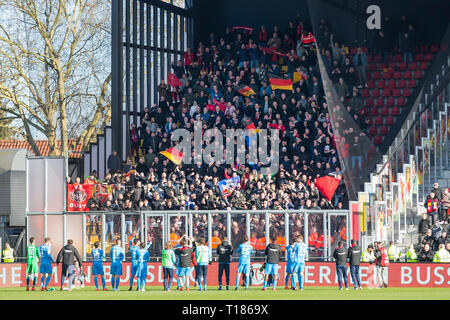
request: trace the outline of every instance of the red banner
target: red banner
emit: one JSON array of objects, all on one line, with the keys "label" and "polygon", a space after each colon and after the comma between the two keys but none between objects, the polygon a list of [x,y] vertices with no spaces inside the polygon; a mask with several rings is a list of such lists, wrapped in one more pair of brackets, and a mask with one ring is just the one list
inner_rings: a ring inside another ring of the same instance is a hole
[{"label": "red banner", "polygon": [[[388,269],[388,283],[390,287],[450,287],[450,264],[427,263],[391,263]],[[305,265],[305,287],[312,286],[337,286],[337,281],[335,269],[335,263],[320,263],[312,262]],[[26,278],[25,274],[26,268],[26,263],[16,263],[10,264],[4,263],[0,265],[0,287],[18,287],[25,286],[26,282]],[[163,282],[163,272],[161,263],[148,263],[147,285],[154,286],[162,286]],[[373,287],[377,286],[377,280],[374,274],[375,269],[373,265],[366,264],[362,264],[360,268],[361,283],[363,287]],[[218,263],[214,263],[208,266],[208,285],[213,286],[218,286]],[[262,286],[264,274],[259,269],[263,263],[252,263],[252,269],[254,273],[252,280],[254,286]],[[131,267],[129,262],[123,264],[123,274],[120,281],[121,286],[128,288],[129,284]],[[60,287],[61,265],[57,268],[54,264],[52,276],[49,286]],[[94,285],[94,280],[92,274],[92,263],[84,263],[86,278],[85,285]],[[230,269],[231,285],[234,286],[237,268],[238,263],[231,263]],[[111,283],[111,277],[109,273],[110,267],[110,263],[104,263],[105,279],[109,286]],[[279,285],[284,287],[285,263],[280,263],[280,278]],[[193,266],[190,279],[192,287],[195,275]],[[348,271],[349,287],[353,285]],[[40,277],[37,284],[40,285]],[[174,284],[177,282],[174,278]]]},{"label": "red banner", "polygon": [[68,184],[67,195],[67,211],[89,211],[89,208],[87,207],[87,203],[89,199],[92,195],[94,186],[93,184]]}]

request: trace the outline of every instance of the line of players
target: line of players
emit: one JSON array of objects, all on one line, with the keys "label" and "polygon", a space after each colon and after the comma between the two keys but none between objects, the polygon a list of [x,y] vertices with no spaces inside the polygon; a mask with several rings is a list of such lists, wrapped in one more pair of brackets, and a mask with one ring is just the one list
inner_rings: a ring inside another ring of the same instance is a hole
[{"label": "line of players", "polygon": [[[185,235],[178,240],[176,248],[172,248],[171,241],[166,242],[162,254],[162,263],[164,278],[164,291],[170,291],[175,269],[177,277],[177,289],[189,291],[189,279],[191,271],[191,264],[194,264],[196,272],[196,281],[201,291],[207,291],[207,274],[208,266],[211,262],[211,255],[203,237],[196,243],[193,238]],[[30,238],[30,245],[27,249],[27,290],[29,290],[29,280],[33,277],[33,291],[37,281],[37,260],[40,259],[41,265],[39,269],[41,276],[41,291],[47,290],[50,281],[52,272],[52,263],[50,238],[46,238],[38,250],[34,243],[34,238]],[[308,247],[303,241],[303,235],[298,235],[291,246],[286,247],[287,258],[285,284],[285,289],[289,288],[289,277],[292,290],[304,289],[303,274]],[[129,243],[131,255],[131,274],[129,291],[132,290],[133,282],[136,277],[138,291],[145,291],[147,272],[147,263],[150,259],[149,250],[152,244],[151,242],[146,245],[133,235]],[[278,271],[281,254],[281,247],[276,243],[276,235],[270,237],[270,242],[265,250],[266,260],[264,268],[264,286],[261,290],[266,290],[270,279],[274,291],[279,277]],[[254,250],[247,236],[245,236],[244,241],[238,248],[239,259],[235,290],[238,290],[239,280],[243,274],[245,278],[245,289],[248,290],[251,269],[250,264]],[[125,258],[125,252],[121,245],[121,239],[116,239],[115,244],[110,251],[111,264],[110,271],[113,291],[118,291],[119,284],[122,273],[122,264]],[[97,292],[99,289],[99,277],[101,281],[103,290],[106,291],[103,261],[105,254],[97,241],[91,253],[93,261],[92,268],[92,273]],[[219,290],[223,290],[221,285],[223,271],[225,271],[226,279],[226,290],[229,290],[229,262],[233,250],[230,245],[221,247],[219,255],[223,261],[219,263]]]}]

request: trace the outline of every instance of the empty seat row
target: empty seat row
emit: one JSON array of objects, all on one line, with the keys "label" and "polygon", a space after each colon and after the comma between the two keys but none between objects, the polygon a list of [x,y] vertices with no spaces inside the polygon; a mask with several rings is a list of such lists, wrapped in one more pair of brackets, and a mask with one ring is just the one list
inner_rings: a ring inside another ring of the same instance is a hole
[{"label": "empty seat row", "polygon": [[380,108],[370,108],[365,107],[361,108],[360,113],[362,115],[378,116],[379,115],[384,116],[393,115],[391,116],[396,116],[400,115],[401,111],[399,107],[394,107],[390,108],[386,107]]},{"label": "empty seat row", "polygon": [[427,70],[429,65],[428,62],[423,61],[419,63],[414,62],[410,63],[409,66],[405,63],[404,62],[400,63],[395,62],[385,63],[369,63],[368,68],[368,69],[372,71],[376,71],[377,70],[382,71],[386,69],[397,70],[402,71]]},{"label": "empty seat row", "polygon": [[388,89],[403,88],[407,87],[410,88],[414,88],[418,85],[418,81],[415,79],[411,79],[407,81],[403,79],[399,80],[393,80],[395,79],[387,80],[381,79],[379,80],[368,80],[367,84],[369,89],[373,89],[377,88],[379,89],[390,88]]},{"label": "empty seat row", "polygon": [[382,72],[378,71],[374,71],[370,73],[370,78],[373,80],[378,80],[382,79],[387,80],[393,79],[397,80],[402,79],[408,80],[411,79],[421,80],[424,76],[423,71],[417,70],[413,72],[409,71],[402,72],[398,71],[394,71],[390,69],[386,71]]},{"label": "empty seat row", "polygon": [[378,98],[382,97],[386,98],[391,97],[408,97],[412,94],[411,89],[407,88],[401,88],[395,89],[385,88],[383,89],[365,89],[361,91],[361,97],[364,98]]}]

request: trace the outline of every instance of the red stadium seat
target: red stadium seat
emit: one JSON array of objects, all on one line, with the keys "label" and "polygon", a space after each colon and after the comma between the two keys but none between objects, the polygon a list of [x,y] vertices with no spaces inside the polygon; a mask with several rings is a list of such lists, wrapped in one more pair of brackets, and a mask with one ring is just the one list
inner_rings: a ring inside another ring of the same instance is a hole
[{"label": "red stadium seat", "polygon": [[366,99],[365,102],[365,106],[368,107],[373,107],[374,105],[374,100],[372,99]]},{"label": "red stadium seat", "polygon": [[437,53],[439,50],[439,46],[437,45],[432,45],[430,49],[431,53]]},{"label": "red stadium seat", "polygon": [[400,54],[396,54],[395,56],[394,54],[393,61],[400,62],[403,60],[402,55]]},{"label": "red stadium seat", "polygon": [[374,56],[374,61],[372,62],[380,62],[381,60],[381,56],[382,55],[378,54]]},{"label": "red stadium seat", "polygon": [[384,98],[380,98],[376,100],[375,105],[377,107],[384,107],[385,105],[385,100]]},{"label": "red stadium seat", "polygon": [[378,80],[377,82],[377,86],[375,86],[379,89],[381,89],[385,88],[386,84],[385,80]]},{"label": "red stadium seat", "polygon": [[362,89],[364,90],[361,90],[361,97],[364,98],[368,98],[370,95],[370,91],[366,89]]},{"label": "red stadium seat", "polygon": [[395,97],[399,97],[401,96],[401,92],[400,89],[394,89],[392,92],[392,96]]},{"label": "red stadium seat", "polygon": [[407,88],[403,89],[402,95],[406,97],[409,97],[411,94],[411,90]]},{"label": "red stadium seat", "polygon": [[357,53],[357,49],[359,48],[355,47],[352,47],[351,46],[350,53],[353,55]]},{"label": "red stadium seat", "polygon": [[380,111],[380,115],[383,116],[387,116],[389,115],[389,111],[390,111],[388,107],[382,107]]},{"label": "red stadium seat", "polygon": [[400,88],[405,88],[406,86],[406,81],[402,79],[400,80],[398,80],[397,84],[397,88],[402,89]]},{"label": "red stadium seat", "polygon": [[416,54],[415,59],[416,62],[424,61],[424,56],[420,53],[418,54]]},{"label": "red stadium seat", "polygon": [[423,78],[423,74],[422,71],[415,71],[414,74],[414,79],[418,80]]},{"label": "red stadium seat", "polygon": [[391,95],[391,89],[385,88],[387,89],[383,89],[382,92],[382,97],[390,97]]},{"label": "red stadium seat", "polygon": [[382,135],[386,135],[388,133],[389,129],[387,126],[381,126],[379,130],[379,134]]},{"label": "red stadium seat", "polygon": [[406,101],[404,97],[400,96],[397,100],[397,106],[402,107],[406,105]]},{"label": "red stadium seat", "polygon": [[391,116],[389,116],[385,118],[385,124],[389,126],[390,126],[394,124],[394,118]]},{"label": "red stadium seat", "polygon": [[394,116],[399,116],[400,114],[400,108],[396,107],[395,107],[391,109],[391,115]]},{"label": "red stadium seat", "polygon": [[380,126],[378,125],[383,125],[384,123],[384,118],[380,116],[376,116],[378,117],[375,117],[374,122],[375,125]]},{"label": "red stadium seat", "polygon": [[374,136],[378,134],[378,127],[374,126],[370,127],[369,128],[369,134],[372,136]]},{"label": "red stadium seat", "polygon": [[392,79],[393,80],[388,80],[387,84],[387,88],[391,89],[392,90],[396,88],[396,81]]},{"label": "red stadium seat", "polygon": [[378,71],[376,71],[372,73],[372,78],[373,80],[377,80],[381,79],[381,73]]},{"label": "red stadium seat", "polygon": [[419,69],[423,71],[427,70],[428,69],[428,65],[427,62],[423,61],[422,61],[419,66]]},{"label": "red stadium seat", "polygon": [[362,107],[360,110],[360,115],[368,115],[369,109],[366,107]]},{"label": "red stadium seat", "polygon": [[378,68],[377,67],[376,63],[369,63],[368,68],[369,71],[374,71]]},{"label": "red stadium seat", "polygon": [[394,72],[393,76],[394,77],[392,78],[397,80],[402,78],[402,72],[398,71],[396,72]]},{"label": "red stadium seat", "polygon": [[377,63],[377,68],[378,70],[382,70],[386,68],[387,66],[385,62],[379,62],[381,63]]},{"label": "red stadium seat", "polygon": [[387,100],[386,105],[389,107],[393,107],[395,104],[395,99],[393,97],[389,97]]},{"label": "red stadium seat", "polygon": [[403,74],[403,79],[407,80],[411,79],[412,73],[411,75],[411,71],[405,71]]},{"label": "red stadium seat", "polygon": [[379,89],[374,89],[370,91],[370,96],[374,98],[376,98],[380,97],[380,93]]},{"label": "red stadium seat", "polygon": [[413,79],[411,80],[409,80],[407,84],[407,87],[410,88],[415,88],[417,85],[417,80]]},{"label": "red stadium seat", "polygon": [[375,87],[375,81],[373,80],[368,80],[367,84],[369,89],[374,89]]},{"label": "red stadium seat", "polygon": [[373,107],[373,108],[370,109],[370,116],[378,116],[378,108]]},{"label": "red stadium seat", "polygon": [[383,140],[382,136],[375,136],[374,139],[374,143],[375,145],[379,145],[382,144]]},{"label": "red stadium seat", "polygon": [[388,71],[383,72],[383,79],[388,80],[393,78],[393,74],[394,74],[392,70],[390,69],[386,70]]},{"label": "red stadium seat", "polygon": [[427,53],[425,56],[425,60],[428,61],[432,61],[433,59],[433,54],[431,53]]},{"label": "red stadium seat", "polygon": [[408,69],[406,68],[408,68],[406,63],[405,62],[401,62],[400,64],[399,62],[399,70],[404,71]]},{"label": "red stadium seat", "polygon": [[395,69],[397,66],[397,62],[389,62],[388,64],[388,68],[393,69]]},{"label": "red stadium seat", "polygon": [[409,64],[409,70],[413,70],[412,71],[417,69],[418,67],[417,63],[415,62],[413,62]]},{"label": "red stadium seat", "polygon": [[373,61],[373,57],[374,59],[373,55],[367,55],[367,59],[369,63],[372,63]]}]

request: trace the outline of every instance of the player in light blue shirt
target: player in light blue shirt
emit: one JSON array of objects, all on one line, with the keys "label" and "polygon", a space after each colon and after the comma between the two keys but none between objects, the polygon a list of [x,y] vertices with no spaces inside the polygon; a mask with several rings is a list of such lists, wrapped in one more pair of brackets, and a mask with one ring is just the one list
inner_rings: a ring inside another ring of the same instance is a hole
[{"label": "player in light blue shirt", "polygon": [[144,243],[140,243],[140,248],[136,250],[135,255],[137,262],[136,273],[135,275],[137,279],[137,290],[140,291],[145,291],[145,287],[147,274],[147,262],[149,259],[149,252]]},{"label": "player in light blue shirt", "polygon": [[286,258],[287,264],[286,262],[285,281],[285,289],[288,289],[289,279],[290,277],[291,279],[291,283],[293,279],[292,274],[292,269],[294,262],[295,254],[294,247],[296,243],[293,240],[293,243],[289,246],[286,247]]},{"label": "player in light blue shirt", "polygon": [[116,245],[111,248],[110,254],[111,260],[111,264],[110,273],[112,277],[112,290],[115,291],[119,291],[118,288],[120,280],[120,276],[122,275],[122,260],[123,262],[125,256],[124,251],[124,250],[121,246],[121,241],[122,240],[118,239],[116,241]]},{"label": "player in light blue shirt", "polygon": [[242,273],[244,273],[246,278],[246,290],[248,290],[249,279],[250,267],[250,262],[251,256],[253,252],[253,248],[249,242],[249,239],[247,235],[244,238],[244,243],[242,243],[236,252],[240,254],[238,267],[236,281],[236,286],[235,290],[238,290],[239,280]]},{"label": "player in light blue shirt", "polygon": [[303,236],[298,234],[294,248],[294,262],[292,266],[292,274],[291,279],[292,289],[296,291],[296,283],[298,283],[301,291],[303,291],[304,279],[303,274],[305,265],[305,261],[308,247],[303,241]]},{"label": "player in light blue shirt", "polygon": [[52,265],[50,264],[54,262],[54,261],[51,255],[51,246],[50,241],[51,241],[50,237],[46,237],[44,241],[46,241],[40,247],[41,263],[40,267],[41,279],[41,291],[47,291],[47,288],[49,283],[51,279],[52,269]]},{"label": "player in light blue shirt", "polygon": [[[135,233],[129,242],[129,248],[131,255],[131,269],[130,282],[130,286],[129,291],[131,291],[137,268],[138,264],[136,254],[140,247],[141,241],[136,237]],[[148,251],[152,244],[151,240],[146,247],[145,247]]]},{"label": "player in light blue shirt", "polygon": [[98,276],[101,276],[103,291],[107,291],[105,284],[104,272],[103,263],[104,252],[99,247],[99,243],[98,241],[94,243],[94,249],[92,249],[91,253],[93,261],[92,270],[92,274],[94,278],[94,282],[96,287],[97,292],[99,290],[98,285]]}]

